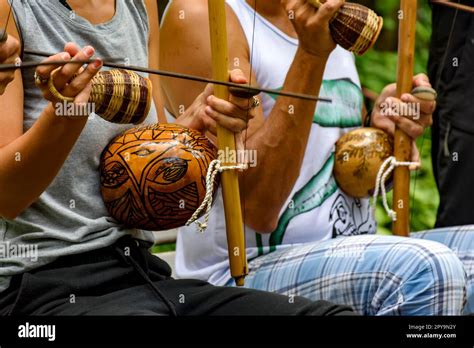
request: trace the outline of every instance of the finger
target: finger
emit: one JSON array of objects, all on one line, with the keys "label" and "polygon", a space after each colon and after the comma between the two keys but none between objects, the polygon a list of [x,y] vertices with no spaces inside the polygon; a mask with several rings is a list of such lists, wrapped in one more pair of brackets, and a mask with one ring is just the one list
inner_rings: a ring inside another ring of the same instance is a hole
[{"label": "finger", "polygon": [[433,113],[423,113],[422,111],[420,119],[418,122],[423,126],[426,128],[428,128],[432,126],[433,124]]},{"label": "finger", "polygon": [[417,121],[422,124],[428,127],[432,125],[432,115],[436,108],[436,101],[428,101],[420,99],[410,94],[405,94],[401,96],[401,100],[411,106],[412,109],[416,109],[419,115],[419,119]]},{"label": "finger", "polygon": [[248,98],[250,99],[237,97],[231,95],[229,101],[231,103],[236,106],[241,110],[243,111],[246,118],[258,105],[261,105],[260,99],[256,97]]},{"label": "finger", "polygon": [[389,117],[379,116],[378,117],[374,115],[372,118],[372,126],[375,128],[381,129],[382,130],[388,134],[392,136],[394,136],[395,128],[395,124]]},{"label": "finger", "polygon": [[281,3],[287,12],[297,10],[298,7],[301,6],[302,2],[301,0],[282,0]]},{"label": "finger", "polygon": [[2,84],[5,84],[5,86],[14,80],[15,74],[15,72],[13,71],[6,71],[0,73],[0,82],[1,80]]},{"label": "finger", "polygon": [[333,18],[336,13],[343,5],[345,1],[343,0],[327,0],[318,10],[316,16],[318,21],[321,21],[328,22]]},{"label": "finger", "polygon": [[235,69],[231,71],[230,72],[230,82],[236,83],[239,84],[248,84],[248,80],[244,74],[240,69]]},{"label": "finger", "polygon": [[392,83],[384,87],[383,92],[382,90],[381,95],[387,96],[395,96],[396,94],[396,90],[397,88],[396,83]]},{"label": "finger", "polygon": [[202,95],[203,100],[206,101],[208,97],[213,95],[214,93],[214,89],[213,84],[207,84]]},{"label": "finger", "polygon": [[393,97],[387,97],[381,104],[380,102],[379,108],[381,111],[381,115],[384,117],[400,116],[400,111],[402,110],[401,105],[402,103],[400,99]]},{"label": "finger", "polygon": [[245,99],[239,98],[231,98],[234,100],[238,100],[243,107],[227,101],[218,98],[214,96],[209,96],[207,99],[208,105],[214,110],[227,116],[232,117],[239,118],[243,120],[247,120],[248,114],[249,101]]},{"label": "finger", "polygon": [[257,108],[253,108],[250,110],[251,111],[247,113],[247,117],[246,121],[249,122],[255,118],[256,118],[257,114]]},{"label": "finger", "polygon": [[432,87],[429,79],[427,75],[422,73],[413,77],[413,86],[416,87],[424,86],[425,87]]},{"label": "finger", "polygon": [[394,122],[398,127],[400,129],[405,133],[412,139],[416,139],[422,135],[424,131],[424,127],[418,123],[405,117],[401,116],[392,116],[392,118]]},{"label": "finger", "polygon": [[15,74],[11,72],[2,72],[4,73],[0,73],[0,95],[3,95],[9,83],[13,81],[14,79]]},{"label": "finger", "polygon": [[[92,89],[92,84],[90,83],[88,83],[75,98],[74,102],[77,104],[84,104],[88,103]],[[88,115],[83,115],[86,116]]]},{"label": "finger", "polygon": [[386,99],[386,103],[383,104],[383,114],[387,116],[402,116],[413,120],[419,122],[421,118],[421,101],[417,99],[410,95],[405,95],[400,99],[392,97]]},{"label": "finger", "polygon": [[20,47],[18,40],[12,36],[8,36],[8,37],[7,41],[0,45],[0,62],[2,62],[13,56],[19,55]]},{"label": "finger", "polygon": [[218,112],[211,108],[212,107],[206,106],[205,111],[206,115],[210,117],[215,121],[216,121],[218,125],[229,130],[233,132],[239,132],[245,130],[247,127],[247,122],[241,119],[227,116]]},{"label": "finger", "polygon": [[73,79],[71,83],[67,85],[67,86],[63,91],[63,95],[68,96],[75,96],[79,94],[90,82],[95,75],[99,72],[103,64],[102,60],[98,59],[92,63],[87,66],[78,76]]},{"label": "finger", "polygon": [[56,101],[56,99],[51,93],[48,88],[44,88],[46,89],[42,89],[42,95],[44,99],[52,102]]},{"label": "finger", "polygon": [[298,6],[297,10],[295,12],[295,19],[298,21],[302,21],[307,20],[310,18],[314,17],[318,9],[310,4],[311,3],[306,2]]},{"label": "finger", "polygon": [[[48,79],[50,76],[52,71],[59,67],[61,65],[41,65],[36,68],[36,73],[43,79]],[[69,61],[71,58],[70,54],[65,52],[61,52],[46,59],[44,62],[59,61]]]},{"label": "finger", "polygon": [[214,135],[217,135],[217,122],[213,119],[210,117],[206,115],[205,115],[201,118],[204,126],[204,132],[206,131]]},{"label": "finger", "polygon": [[18,55],[13,55],[9,57],[3,62],[6,64],[14,64],[18,65],[22,63],[22,62]]},{"label": "finger", "polygon": [[[245,149],[244,139],[241,132],[235,135],[236,150],[239,152],[240,151],[244,151]],[[246,156],[238,156],[239,158],[237,159],[245,159]],[[245,164],[240,162],[239,164]]]},{"label": "finger", "polygon": [[70,54],[72,58],[73,57],[76,56],[80,51],[81,50],[79,46],[73,42],[67,42],[64,47],[64,51]]},{"label": "finger", "polygon": [[[78,64],[71,63],[64,66],[56,73],[54,82],[57,89],[62,90],[78,71],[82,66],[82,64]],[[94,55],[95,51],[92,46],[86,46],[77,54],[73,58],[71,61],[78,60],[85,60],[89,59]]]}]

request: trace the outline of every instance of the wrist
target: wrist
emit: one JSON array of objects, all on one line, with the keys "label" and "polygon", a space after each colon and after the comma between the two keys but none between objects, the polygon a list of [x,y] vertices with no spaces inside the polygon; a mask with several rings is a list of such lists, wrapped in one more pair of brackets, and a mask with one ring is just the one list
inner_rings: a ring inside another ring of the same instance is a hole
[{"label": "wrist", "polygon": [[[86,114],[78,113],[75,112],[74,108],[72,108],[66,104],[56,103],[50,102],[44,110],[43,113],[44,113],[57,124],[62,123],[72,125],[72,124],[85,125],[89,119],[90,113]],[[99,117],[98,115],[95,117]]]},{"label": "wrist", "polygon": [[181,126],[188,128],[190,128],[189,125],[190,124],[187,118],[183,116],[180,116],[180,117],[176,119],[174,123]]},{"label": "wrist", "polygon": [[330,52],[323,52],[325,51],[318,52],[314,52],[306,50],[303,46],[299,46],[295,56],[304,62],[306,62],[309,64],[316,64],[320,65],[321,63],[326,64],[327,61],[332,51]]},{"label": "wrist", "polygon": [[329,57],[333,50],[310,50],[299,44],[298,48],[297,53],[296,55],[306,60],[313,60],[311,61],[317,60],[326,62],[329,58]]}]

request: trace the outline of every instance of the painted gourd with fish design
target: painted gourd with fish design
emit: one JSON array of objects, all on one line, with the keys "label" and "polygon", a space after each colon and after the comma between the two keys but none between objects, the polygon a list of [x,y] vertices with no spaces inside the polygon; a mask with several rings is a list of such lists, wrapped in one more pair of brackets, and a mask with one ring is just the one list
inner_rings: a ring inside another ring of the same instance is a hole
[{"label": "painted gourd with fish design", "polygon": [[[147,230],[159,231],[183,226],[202,203],[206,194],[206,176],[210,163],[217,158],[217,148],[201,133],[178,125],[164,124],[155,124],[132,128],[114,138],[102,153],[100,166],[101,192],[107,210],[114,219],[127,226]],[[216,180],[214,193],[218,184]]]}]

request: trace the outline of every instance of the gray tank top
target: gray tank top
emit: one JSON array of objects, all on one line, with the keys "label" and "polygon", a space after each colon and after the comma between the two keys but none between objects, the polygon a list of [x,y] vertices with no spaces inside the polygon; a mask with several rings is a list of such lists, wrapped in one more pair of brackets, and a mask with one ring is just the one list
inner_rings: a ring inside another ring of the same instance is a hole
[{"label": "gray tank top", "polygon": [[[13,221],[0,218],[0,292],[8,288],[11,276],[45,265],[62,256],[81,253],[111,245],[120,237],[130,234],[137,238],[152,241],[151,233],[125,228],[109,217],[100,195],[99,160],[102,151],[113,137],[131,125],[117,125],[106,122],[96,115],[91,115],[85,128],[58,175],[38,200]],[[109,22],[95,26],[70,11],[57,0],[11,0],[16,21],[23,40],[24,49],[56,53],[62,51],[66,42],[73,41],[80,46],[91,45],[96,49],[96,55],[106,60],[140,66],[148,66],[148,45],[149,27],[146,9],[143,1],[123,0],[116,0],[116,13]],[[34,84],[34,69],[23,70],[24,96],[24,132],[31,128],[47,104]],[[157,123],[157,114],[154,105],[145,123]],[[27,55],[23,55],[23,61],[40,61],[44,58]],[[34,180],[35,173],[31,173],[31,180]]]}]

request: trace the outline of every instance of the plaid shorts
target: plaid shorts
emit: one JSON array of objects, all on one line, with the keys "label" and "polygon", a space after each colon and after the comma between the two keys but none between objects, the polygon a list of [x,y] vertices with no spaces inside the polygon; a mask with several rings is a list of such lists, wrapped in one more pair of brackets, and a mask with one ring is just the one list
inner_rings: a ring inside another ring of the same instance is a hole
[{"label": "plaid shorts", "polygon": [[371,235],[343,237],[335,239],[291,246],[257,258],[249,263],[250,272],[246,280],[247,287],[288,295],[303,296],[313,300],[322,299],[336,303],[349,305],[363,315],[461,315],[463,311],[474,312],[474,226],[469,227],[447,228],[426,232],[414,233],[411,238]]}]

